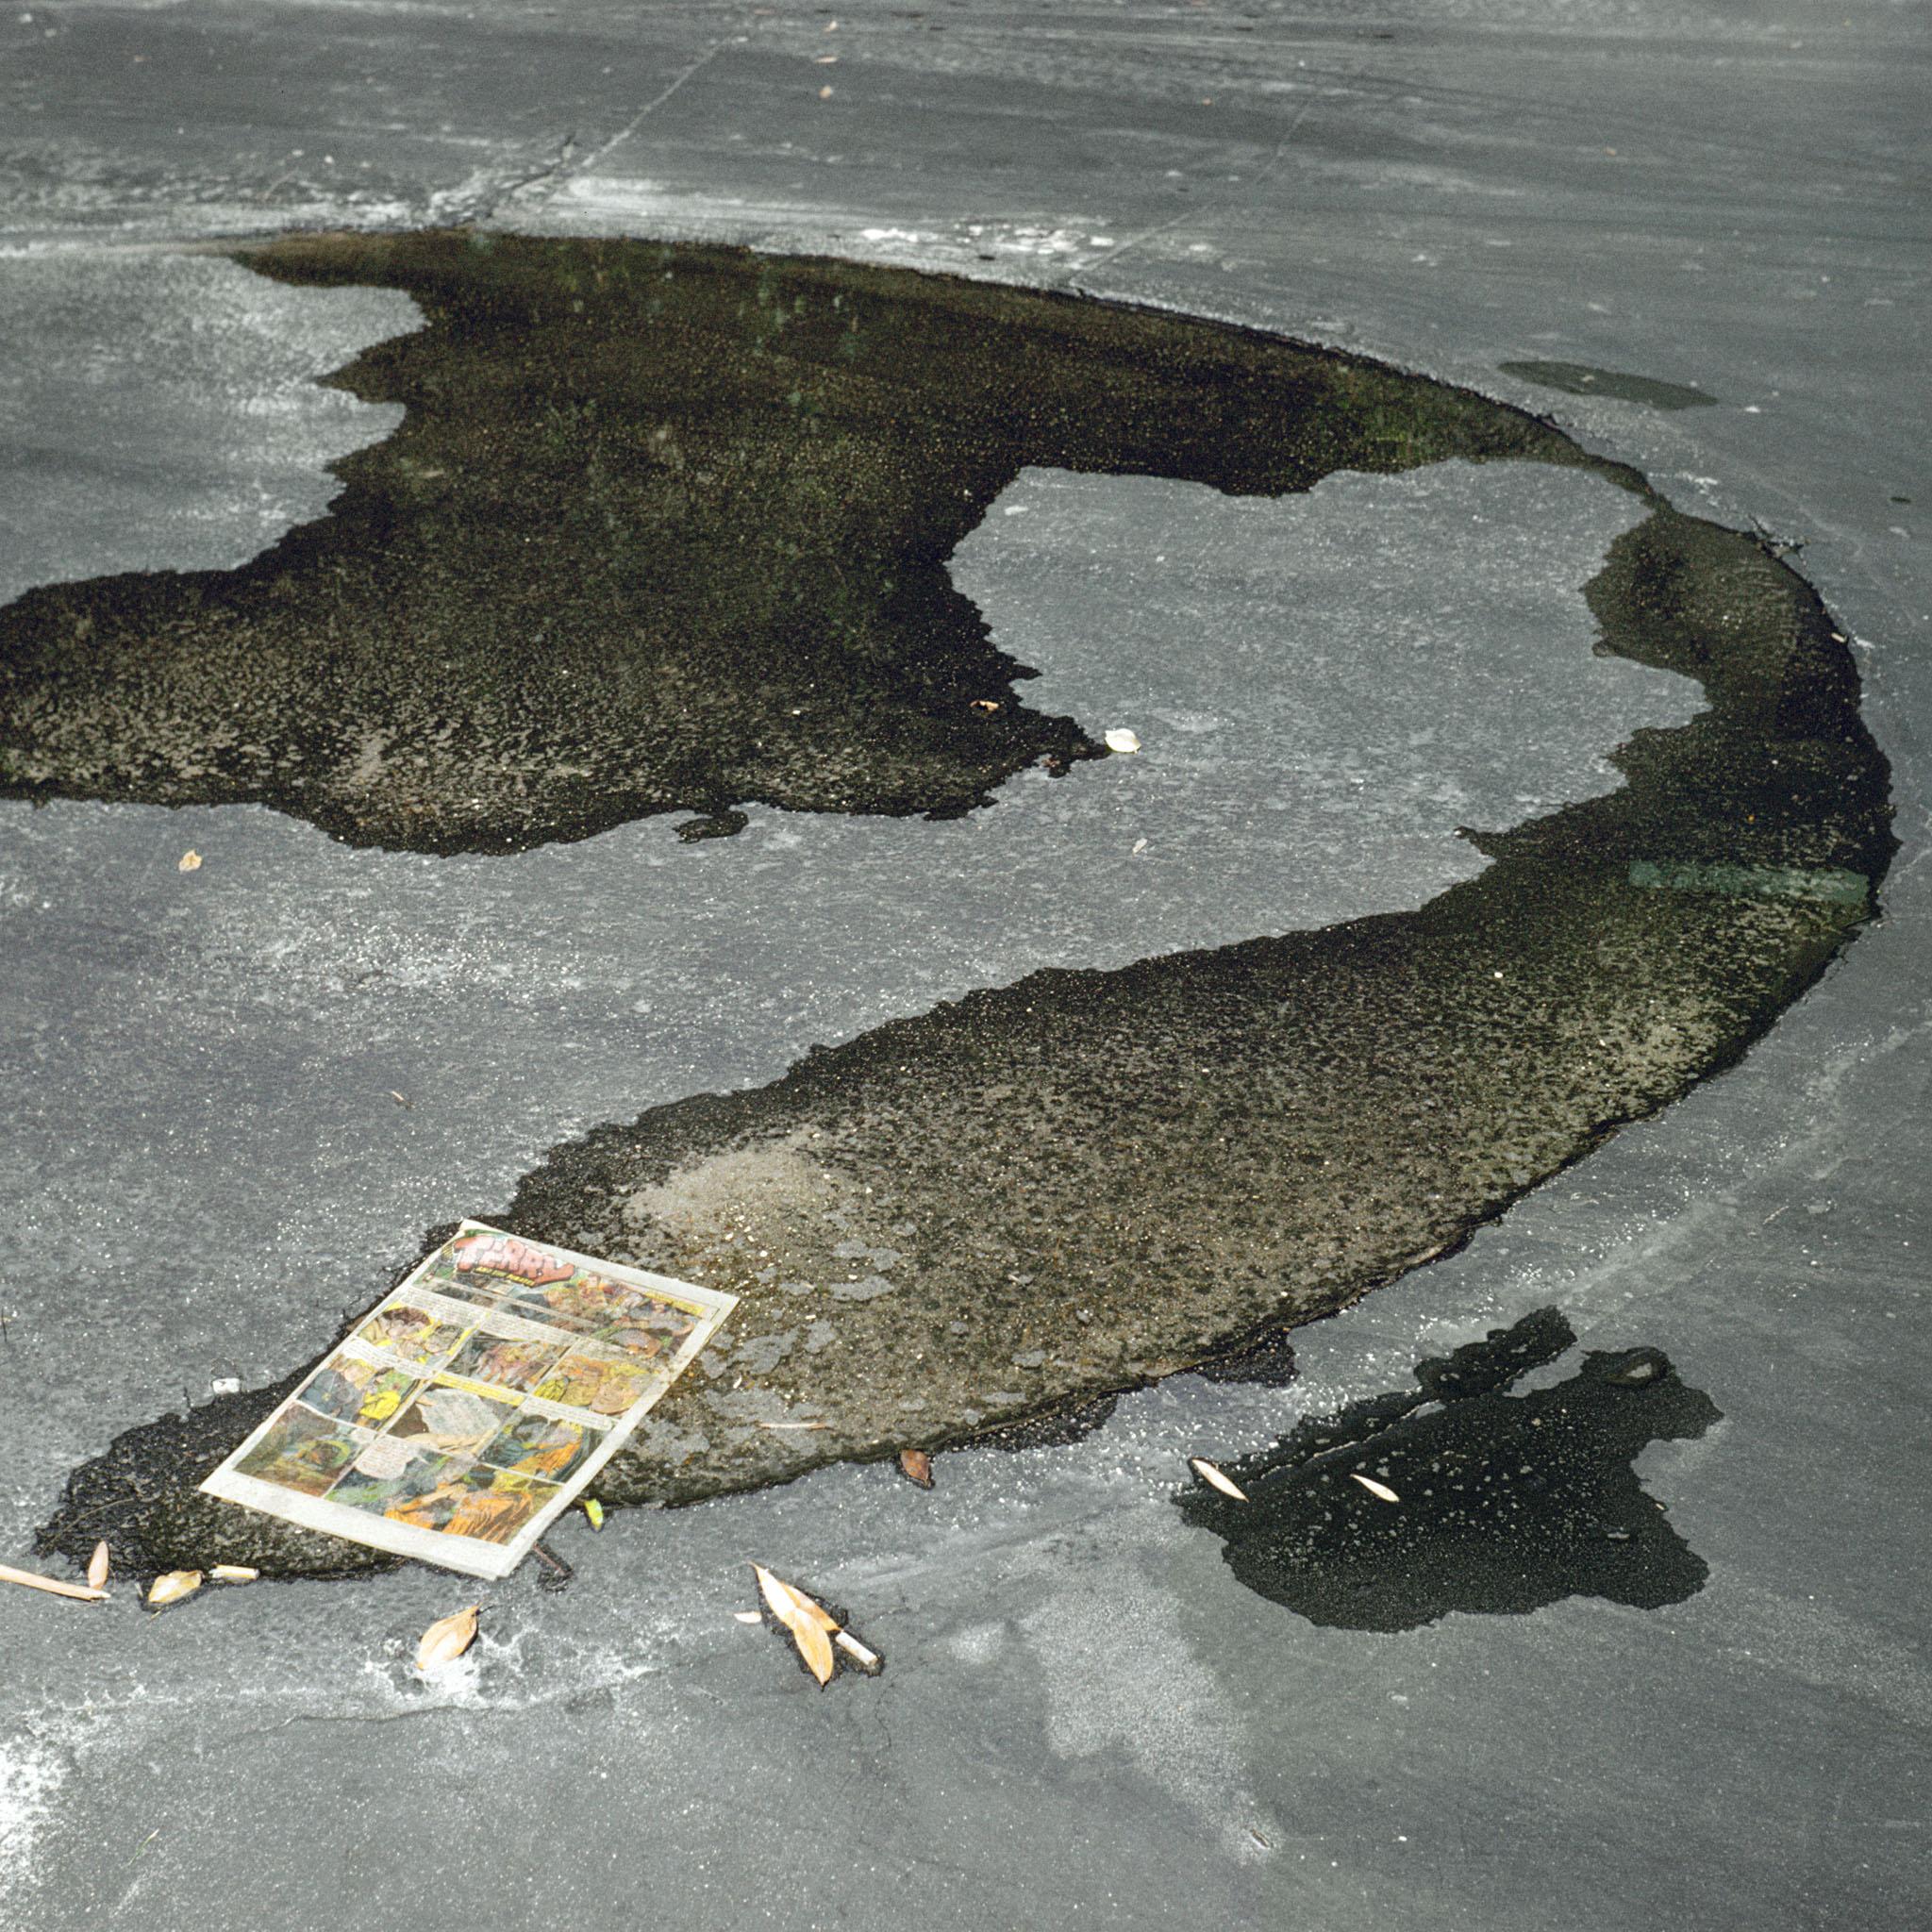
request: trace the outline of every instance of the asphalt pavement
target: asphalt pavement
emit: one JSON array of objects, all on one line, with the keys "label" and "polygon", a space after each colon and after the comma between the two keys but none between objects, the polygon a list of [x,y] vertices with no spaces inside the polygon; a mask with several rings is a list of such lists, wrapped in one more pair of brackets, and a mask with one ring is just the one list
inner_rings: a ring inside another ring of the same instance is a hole
[{"label": "asphalt pavement", "polygon": [[[301,227],[441,226],[739,243],[1119,298],[1350,350],[1541,413],[1689,512],[1766,537],[1820,592],[1863,682],[1863,716],[1890,764],[1898,850],[1874,921],[1740,1062],[1538,1188],[1463,1248],[1297,1334],[1292,1383],[1175,1376],[1125,1395],[1101,1427],[1061,1446],[947,1453],[927,1493],[877,1462],[559,1535],[570,1588],[491,1587],[473,1659],[432,1687],[407,1667],[416,1634],[469,1588],[426,1571],[211,1592],[160,1618],[10,1594],[1,1603],[0,1915],[10,1925],[323,1926],[349,1910],[456,1927],[654,1917],[683,1926],[1910,1927],[1927,1917],[1924,1256],[1927,1253],[1926,554],[1917,306],[1924,297],[1924,21],[1908,7],[1427,4],[1310,13],[1259,6],[915,8],[228,7],[21,7],[0,32],[0,595],[128,571],[233,570],[331,501],[329,463],[394,433],[401,412],[313,382],[418,319],[394,291],[285,288],[201,245]],[[68,1473],[134,1424],[307,1360],[437,1224],[502,1206],[556,1143],[691,1093],[764,1087],[804,1054],[1052,965],[1096,969],[1414,908],[1482,870],[1458,824],[1508,823],[1613,789],[1616,744],[1695,712],[1684,680],[1596,658],[1585,589],[1632,512],[1590,475],[1445,466],[1230,507],[1188,485],[1026,472],[948,564],[1007,646],[1043,673],[1026,701],[1096,730],[1154,718],[1146,756],[1011,778],[981,811],[943,823],[756,808],[736,837],[682,841],[662,816],[515,856],[358,849],[269,806],[0,801],[8,1255],[0,1284],[0,1560],[25,1561]],[[1609,1372],[1667,1363],[1671,1399],[1573,1479],[1668,1519],[1668,1590],[1559,1562],[1552,1589],[1446,1591],[1381,1622],[1257,1576],[1184,1494],[1189,1455],[1236,1468],[1376,1398],[1413,1398],[1418,1367],[1555,1307],[1575,1339],[1482,1401],[1511,1441]],[[844,1604],[888,1670],[819,1692],[743,1610],[756,1558]],[[1244,508],[1302,567],[1188,578],[1147,560],[1258,552]],[[1431,642],[1382,680],[1339,674],[1407,625]],[[1391,753],[1366,766],[1323,753],[1382,729]]]}]

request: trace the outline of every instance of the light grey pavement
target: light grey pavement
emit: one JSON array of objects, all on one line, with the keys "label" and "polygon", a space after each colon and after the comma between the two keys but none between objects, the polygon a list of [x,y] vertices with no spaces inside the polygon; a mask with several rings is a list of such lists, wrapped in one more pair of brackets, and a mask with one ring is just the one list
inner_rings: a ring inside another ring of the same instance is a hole
[{"label": "light grey pavement", "polygon": [[[874,1467],[563,1538],[573,1587],[496,1586],[475,1665],[428,1691],[404,1667],[416,1630],[466,1596],[433,1574],[236,1591],[169,1617],[0,1600],[0,1924],[310,1928],[380,1912],[427,1928],[595,1923],[774,1927],[1818,1928],[1890,1932],[1930,1918],[1924,1596],[1932,916],[1925,874],[1931,577],[1924,541],[1925,20],[1909,6],[1537,5],[992,7],[18,7],[0,31],[0,593],[66,575],[239,559],[327,501],[326,459],[386,431],[390,416],[304,382],[409,317],[394,296],[288,291],[169,245],[294,225],[485,220],[534,230],[687,236],[902,262],[1169,305],[1359,350],[1545,411],[1694,510],[1785,536],[1855,642],[1900,811],[1885,915],[1741,1065],[1537,1192],[1461,1253],[1304,1332],[1291,1390],[1168,1382],[1071,1449],[945,1457],[929,1496]],[[220,1374],[260,1381],[302,1360],[436,1222],[491,1208],[552,1141],[682,1092],[766,1079],[804,1048],[1049,962],[1100,964],[1417,902],[1470,867],[1434,774],[1516,815],[1608,783],[1592,759],[1686,699],[1660,676],[1592,699],[1522,657],[1525,636],[1589,653],[1580,587],[1626,511],[1591,478],[1445,470],[1384,483],[1340,477],[1292,504],[1202,506],[1192,487],[1026,476],[961,551],[955,575],[1045,674],[1030,702],[1189,739],[1191,766],[1109,764],[1016,784],[963,825],[758,815],[741,837],[685,847],[653,822],[513,860],[352,852],[274,812],[0,804],[6,1339],[0,1345],[0,1560],[20,1560],[66,1469]],[[1167,1501],[1188,1453],[1227,1459],[1351,1397],[1406,1386],[1415,1361],[1554,1302],[1590,1347],[1661,1346],[1725,1418],[1700,1441],[1653,1445],[1639,1469],[1711,1575],[1688,1602],[1650,1612],[1589,1599],[1386,1636],[1317,1628],[1245,1591]],[[1147,562],[1212,556],[1235,511],[1299,546],[1297,656],[1257,676],[1234,649],[1185,672],[1126,621],[1156,600],[1238,643],[1256,580]],[[824,1586],[890,1657],[888,1675],[817,1694],[760,1633],[736,1624],[753,1557]],[[1311,756],[1360,718],[1335,678],[1298,714],[1296,668],[1343,665],[1355,625],[1436,640],[1374,715],[1401,730],[1367,775]],[[1497,368],[1536,358],[1701,385],[1719,406],[1681,411],[1535,389]],[[1025,525],[1051,519],[1108,560],[1101,599]],[[1378,801],[1358,851],[1307,827],[1325,798]],[[1241,823],[1243,793],[1297,803]]]}]

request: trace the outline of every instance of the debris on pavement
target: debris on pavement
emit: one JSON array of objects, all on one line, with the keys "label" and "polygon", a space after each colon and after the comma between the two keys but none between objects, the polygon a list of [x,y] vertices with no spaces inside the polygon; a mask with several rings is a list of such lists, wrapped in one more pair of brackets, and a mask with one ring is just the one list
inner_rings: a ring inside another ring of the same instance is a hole
[{"label": "debris on pavement", "polygon": [[1351,1478],[1379,1500],[1391,1504],[1399,1503],[1400,1497],[1394,1490],[1383,1482],[1357,1472],[1350,1472]]},{"label": "debris on pavement", "polygon": [[191,873],[200,869],[203,863],[202,858],[197,851],[191,849],[184,853],[177,862],[177,871],[184,873]]},{"label": "debris on pavement", "polygon": [[395,1288],[199,1487],[208,1494],[362,1544],[482,1577],[507,1576],[593,1478],[726,1319],[737,1297],[467,1223]]},{"label": "debris on pavement", "polygon": [[480,1607],[473,1605],[438,1620],[425,1629],[419,1642],[415,1658],[415,1667],[419,1674],[427,1674],[459,1658],[474,1644],[478,1629]]},{"label": "debris on pavement", "polygon": [[842,1662],[872,1675],[883,1671],[883,1659],[843,1626],[841,1620],[812,1597],[754,1562],[753,1570],[764,1601],[777,1624],[791,1635],[800,1656],[821,1688],[829,1682]]},{"label": "debris on pavement", "polygon": [[934,1488],[934,1478],[930,1456],[924,1450],[908,1449],[900,1452],[898,1461],[901,1472],[909,1480],[923,1489]]},{"label": "debris on pavement", "polygon": [[199,1570],[178,1570],[162,1574],[156,1577],[147,1593],[145,1601],[149,1607],[158,1608],[183,1600],[201,1589],[204,1574]]},{"label": "debris on pavement", "polygon": [[212,1566],[208,1574],[213,1580],[230,1585],[242,1585],[258,1580],[260,1572],[254,1567],[223,1563]]},{"label": "debris on pavement", "polygon": [[11,1583],[55,1595],[86,1601],[104,1601],[108,1592],[95,1585],[77,1585],[0,1564],[0,1582]]},{"label": "debris on pavement", "polygon": [[582,1502],[582,1509],[592,1529],[600,1532],[604,1524],[605,1515],[602,1504],[595,1497],[585,1497]]},{"label": "debris on pavement", "polygon": [[109,1547],[106,1541],[100,1541],[96,1545],[90,1558],[86,1574],[87,1584],[91,1589],[103,1590],[108,1580],[110,1571],[110,1556]]},{"label": "debris on pavement", "polygon": [[1141,748],[1141,741],[1135,732],[1123,726],[1107,730],[1104,735],[1104,741],[1109,752],[1124,755],[1138,753]]},{"label": "debris on pavement", "polygon": [[1198,1477],[1214,1489],[1234,1500],[1247,1502],[1249,1497],[1238,1485],[1214,1464],[1203,1458],[1190,1458],[1190,1467]]}]

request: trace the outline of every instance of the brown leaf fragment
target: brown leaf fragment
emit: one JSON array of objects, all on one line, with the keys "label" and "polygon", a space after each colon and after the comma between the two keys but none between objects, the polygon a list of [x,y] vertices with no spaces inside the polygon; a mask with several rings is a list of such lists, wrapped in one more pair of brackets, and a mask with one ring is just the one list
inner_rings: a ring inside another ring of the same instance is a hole
[{"label": "brown leaf fragment", "polygon": [[110,1557],[109,1546],[106,1541],[100,1541],[96,1545],[91,1556],[86,1574],[87,1584],[92,1590],[102,1590],[107,1582],[110,1572]]},{"label": "brown leaf fragment", "polygon": [[1215,1465],[1204,1458],[1190,1458],[1190,1466],[1199,1478],[1220,1492],[1235,1500],[1245,1502],[1250,1500],[1244,1491]]},{"label": "brown leaf fragment", "polygon": [[898,1460],[901,1471],[908,1479],[924,1489],[931,1489],[934,1485],[931,1458],[926,1452],[916,1449],[907,1449],[899,1453]]},{"label": "brown leaf fragment", "polygon": [[158,1607],[182,1600],[197,1591],[202,1587],[203,1574],[200,1570],[169,1572],[157,1576],[150,1588],[145,1600],[149,1607]]},{"label": "brown leaf fragment", "polygon": [[259,1571],[254,1567],[227,1564],[213,1565],[208,1574],[213,1580],[229,1584],[246,1584],[258,1578]]},{"label": "brown leaf fragment", "polygon": [[416,1655],[415,1667],[419,1673],[426,1674],[456,1660],[470,1648],[477,1634],[480,1607],[473,1605],[435,1622],[423,1633]]},{"label": "brown leaf fragment", "polygon": [[788,1630],[804,1659],[822,1689],[830,1679],[836,1667],[830,1637],[840,1626],[820,1604],[756,1563],[753,1568],[762,1594],[774,1618]]},{"label": "brown leaf fragment", "polygon": [[1374,1478],[1367,1476],[1357,1472],[1350,1472],[1351,1477],[1378,1500],[1391,1504],[1400,1503],[1399,1494],[1387,1485]]},{"label": "brown leaf fragment", "polygon": [[77,1585],[0,1564],[0,1582],[7,1582],[55,1595],[84,1601],[103,1601],[108,1593],[97,1587]]}]

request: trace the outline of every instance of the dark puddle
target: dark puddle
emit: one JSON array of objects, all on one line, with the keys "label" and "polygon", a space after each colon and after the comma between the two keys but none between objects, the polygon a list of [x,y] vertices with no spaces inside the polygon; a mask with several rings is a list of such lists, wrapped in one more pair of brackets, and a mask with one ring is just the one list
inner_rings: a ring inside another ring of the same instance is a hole
[{"label": "dark puddle", "polygon": [[1444,455],[1550,455],[1557,440],[1528,419],[1367,366],[1183,319],[855,265],[757,258],[735,250],[447,233],[284,238],[241,253],[255,271],[295,285],[380,285],[408,293],[428,325],[367,351],[329,380],[366,400],[406,406],[396,433],[334,466],[344,486],[331,511],[237,571],[135,574],[39,589],[0,612],[0,792],[184,805],[261,801],[353,843],[436,852],[516,850],[671,809],[696,812],[686,837],[730,833],[748,801],[804,810],[959,814],[1029,762],[1065,763],[1095,750],[1075,722],[1025,709],[1012,688],[1028,672],[991,646],[979,610],[946,578],[944,560],[1024,465],[1154,474],[1250,493],[1300,489],[1340,467],[1391,471]]},{"label": "dark puddle", "polygon": [[[1576,1339],[1561,1313],[1550,1307],[1415,1369],[1417,1389],[1356,1403],[1333,1417],[1306,1421],[1275,1447],[1224,1467],[1250,1500],[1243,1504],[1202,1485],[1178,1498],[1186,1520],[1224,1539],[1225,1560],[1242,1584],[1322,1625],[1380,1631],[1409,1629],[1453,1612],[1521,1614],[1570,1596],[1591,1595],[1647,1609],[1684,1600],[1702,1587],[1708,1568],[1670,1526],[1659,1503],[1642,1491],[1632,1463],[1649,1442],[1698,1437],[1722,1417],[1707,1396],[1683,1384],[1666,1356],[1653,1348],[1587,1353],[1566,1380],[1522,1394],[1510,1392],[1522,1378],[1564,1356]],[[1395,1492],[1398,1502],[1381,1500],[1355,1479],[1357,1472]]]},{"label": "dark puddle", "polygon": [[1701,389],[1582,364],[1559,361],[1520,360],[1497,364],[1500,371],[1540,387],[1577,395],[1599,395],[1643,404],[1659,409],[1675,410],[1714,406],[1721,400]]},{"label": "dark puddle", "polygon": [[[1615,755],[1624,788],[1511,829],[1473,832],[1489,868],[1418,910],[1099,971],[1050,971],[814,1052],[761,1090],[693,1096],[558,1146],[493,1220],[515,1230],[738,1292],[734,1322],[598,1480],[606,1503],[682,1503],[1067,1413],[1336,1308],[1438,1254],[1545,1178],[1740,1057],[1864,922],[1891,853],[1886,764],[1862,726],[1851,655],[1811,590],[1759,541],[1676,513],[1642,481],[1520,412],[1384,369],[1192,321],[897,272],[628,244],[466,240],[445,236],[290,240],[249,258],[289,280],[388,282],[425,304],[431,331],[362,357],[342,380],[411,405],[399,436],[345,462],[343,511],[241,574],[63,587],[0,613],[32,744],[113,747],[99,770],[35,783],[122,796],[184,796],[142,692],[184,719],[211,690],[269,720],[455,718],[456,729],[389,738],[352,809],[334,777],[270,792],[218,758],[188,790],[281,802],[350,837],[455,847],[562,835],[676,802],[722,832],[733,798],[872,809],[956,809],[1027,758],[1078,753],[1075,726],[970,707],[998,675],[971,605],[941,595],[943,558],[1021,463],[1157,473],[1247,492],[1298,490],[1341,467],[1389,472],[1444,458],[1537,459],[1592,470],[1646,508],[1586,591],[1608,652],[1698,679],[1709,708],[1681,729],[1643,732]],[[80,1472],[46,1542],[82,1559],[103,1524],[138,1521],[154,1567],[246,1561],[274,1574],[322,1574],[386,1560],[197,1496],[192,1486],[271,1398],[265,1391],[129,1439]],[[675,585],[683,630],[575,629],[586,582],[593,615],[627,584]],[[417,591],[389,575],[392,555],[428,575],[422,615],[385,630],[371,614]],[[626,706],[630,636],[647,638],[649,730]],[[291,772],[341,773],[336,742],[281,741]],[[779,728],[766,702],[774,687],[815,707]],[[626,546],[633,513],[662,535],[648,558]],[[438,615],[444,598],[481,627],[467,643]],[[548,449],[546,495],[518,468]]]}]

